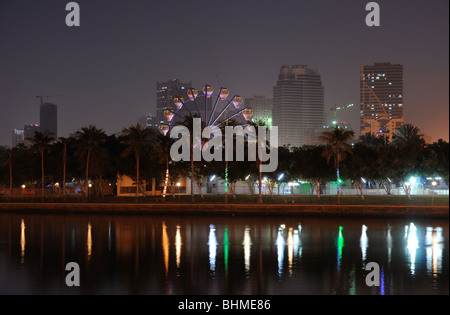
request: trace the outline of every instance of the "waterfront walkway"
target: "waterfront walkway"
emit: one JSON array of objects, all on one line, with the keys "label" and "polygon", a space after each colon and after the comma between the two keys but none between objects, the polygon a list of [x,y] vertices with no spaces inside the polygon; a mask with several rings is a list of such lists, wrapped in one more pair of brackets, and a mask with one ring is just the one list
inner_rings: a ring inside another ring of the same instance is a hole
[{"label": "waterfront walkway", "polygon": [[160,203],[156,204],[140,203],[27,203],[15,202],[13,203],[0,203],[0,212],[19,213],[62,213],[99,214],[143,214],[166,215],[227,215],[231,216],[244,215],[271,216],[326,216],[377,217],[416,217],[449,218],[449,206],[403,205],[329,205],[275,204],[235,204],[181,203],[171,204]]}]

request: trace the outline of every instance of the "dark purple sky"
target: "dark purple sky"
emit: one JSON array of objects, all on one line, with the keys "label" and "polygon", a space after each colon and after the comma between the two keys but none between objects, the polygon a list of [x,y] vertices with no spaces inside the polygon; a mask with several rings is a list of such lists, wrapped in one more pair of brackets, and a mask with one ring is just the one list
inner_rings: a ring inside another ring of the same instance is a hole
[{"label": "dark purple sky", "polygon": [[39,101],[35,96],[41,93],[64,96],[47,99],[59,105],[58,136],[65,136],[86,125],[93,124],[111,134],[137,122],[139,116],[155,112],[156,82],[174,78],[191,82],[200,89],[206,82],[218,88],[217,73],[221,84],[229,89],[230,93],[248,97],[254,94],[263,94],[270,98],[281,65],[304,64],[319,70],[324,84],[326,113],[334,105],[356,104],[355,109],[338,113],[340,119],[350,121],[354,130],[359,131],[359,65],[385,61],[404,65],[405,99],[405,121],[419,127],[432,141],[449,138],[449,0],[389,0],[377,1],[381,8],[381,26],[369,28],[365,24],[367,0],[272,0],[209,1],[77,0],[81,8],[81,28],[68,28],[65,23],[67,0],[0,0],[0,145],[11,145],[11,128],[23,128],[24,124],[39,123]]}]

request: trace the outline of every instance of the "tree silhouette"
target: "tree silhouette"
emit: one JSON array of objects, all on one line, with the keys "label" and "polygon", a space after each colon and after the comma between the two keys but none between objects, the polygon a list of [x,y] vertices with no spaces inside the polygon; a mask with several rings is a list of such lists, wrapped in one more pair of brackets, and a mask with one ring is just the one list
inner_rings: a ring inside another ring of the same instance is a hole
[{"label": "tree silhouette", "polygon": [[98,150],[98,146],[103,142],[105,142],[106,134],[102,129],[97,129],[94,125],[89,125],[76,132],[76,137],[79,141],[77,150],[76,154],[82,158],[86,157],[85,174],[85,178],[84,191],[86,197],[88,194],[89,167],[90,158],[93,150]]},{"label": "tree silhouette", "polygon": [[44,156],[45,152],[49,150],[50,143],[54,140],[54,138],[49,136],[47,133],[35,132],[34,138],[30,138],[26,139],[31,143],[31,149],[35,151],[39,152],[41,159],[41,173],[42,177],[41,182],[41,192],[42,198],[44,198],[45,190],[45,181],[44,183],[45,178],[44,173]]},{"label": "tree silhouette", "polygon": [[353,138],[355,134],[353,130],[347,130],[339,128],[336,125],[332,130],[324,132],[319,136],[319,140],[325,143],[327,147],[323,152],[323,155],[326,159],[328,164],[333,157],[334,159],[334,165],[336,169],[337,173],[337,191],[338,205],[340,202],[340,181],[339,166],[341,161],[345,160],[348,153],[351,153],[352,148],[350,142]]},{"label": "tree silhouette", "polygon": [[405,124],[400,127],[396,129],[396,132],[393,137],[391,142],[394,146],[402,148],[403,147],[409,147],[424,146],[425,142],[421,133],[420,129],[411,124]]},{"label": "tree silhouette", "polygon": [[[193,119],[196,118],[200,118],[196,113],[194,116],[190,115],[185,116],[183,121],[179,122],[177,122],[177,125],[185,126],[189,131],[190,137],[189,142],[190,148],[191,176],[190,191],[191,189],[191,202],[193,203],[195,202],[193,186],[195,178],[195,171],[193,155],[193,151],[194,145],[201,145],[201,139],[194,139],[194,123]],[[201,125],[202,131],[205,123],[202,120],[202,127]]]},{"label": "tree silhouette", "polygon": [[136,162],[136,201],[139,196],[140,174],[140,159],[143,154],[149,151],[152,142],[152,138],[154,134],[153,130],[148,128],[144,128],[138,123],[122,130],[122,134],[123,134],[125,138],[122,142],[127,145],[126,149],[122,152],[122,156],[128,156],[134,154]]}]

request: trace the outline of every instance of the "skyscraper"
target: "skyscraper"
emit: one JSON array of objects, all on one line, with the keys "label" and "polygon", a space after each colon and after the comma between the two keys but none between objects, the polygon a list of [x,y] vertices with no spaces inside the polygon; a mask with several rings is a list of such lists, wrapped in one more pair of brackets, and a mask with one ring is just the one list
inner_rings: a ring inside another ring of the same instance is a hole
[{"label": "skyscraper", "polygon": [[41,103],[40,106],[40,123],[41,131],[42,133],[46,133],[51,137],[57,139],[57,105],[49,103]]},{"label": "skyscraper", "polygon": [[251,98],[245,98],[245,107],[251,108],[253,112],[252,119],[253,121],[260,120],[264,121],[267,125],[272,125],[273,119],[272,114],[273,102],[273,98],[267,98],[262,95],[255,95]]},{"label": "skyscraper", "polygon": [[324,89],[322,85],[321,77],[317,70],[311,69],[304,65],[294,65],[291,67],[284,64],[281,68],[276,86],[274,88],[273,111],[273,125],[278,126],[279,140],[279,146],[283,145],[300,146],[306,144],[317,144],[317,131],[323,127],[324,117]]},{"label": "skyscraper", "polygon": [[188,98],[187,94],[187,90],[192,87],[192,82],[183,83],[177,79],[173,79],[166,82],[156,82],[156,98],[157,96],[156,105],[156,118],[158,123],[165,123],[164,111],[169,109],[174,110],[174,104],[173,100],[177,97],[181,97],[187,100]]},{"label": "skyscraper", "polygon": [[397,128],[404,124],[404,117],[403,110],[404,106],[403,91],[403,66],[398,64],[385,63],[376,63],[373,65],[361,65],[360,70],[360,134],[372,133],[376,135],[383,135],[391,139]]}]

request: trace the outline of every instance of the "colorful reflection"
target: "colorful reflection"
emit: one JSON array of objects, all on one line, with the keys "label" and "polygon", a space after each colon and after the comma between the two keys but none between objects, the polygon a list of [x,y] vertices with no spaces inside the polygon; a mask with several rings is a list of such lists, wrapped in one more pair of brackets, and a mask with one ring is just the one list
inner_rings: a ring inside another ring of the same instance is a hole
[{"label": "colorful reflection", "polygon": [[355,295],[356,293],[356,283],[355,270],[355,266],[353,265],[350,272],[349,277],[349,284],[350,282],[349,291],[349,295]]},{"label": "colorful reflection", "polygon": [[283,235],[283,231],[285,227],[284,225],[281,225],[278,230],[278,232],[276,242],[277,251],[278,271],[278,275],[280,278],[283,274],[283,269],[284,251],[284,247],[286,243],[284,238]]},{"label": "colorful reflection", "polygon": [[21,222],[21,235],[20,239],[21,253],[21,261],[22,265],[24,263],[25,249],[26,242],[25,229],[26,228],[25,226],[24,219],[22,219]]},{"label": "colorful reflection", "polygon": [[294,235],[293,239],[294,245],[294,257],[298,257],[300,258],[302,254],[302,249],[300,236],[301,230],[301,225],[299,225],[298,228],[298,230],[294,230]]},{"label": "colorful reflection", "polygon": [[168,275],[169,267],[169,238],[167,232],[167,227],[164,221],[162,223],[162,243],[164,259],[165,273],[166,277]]},{"label": "colorful reflection", "polygon": [[288,249],[288,270],[290,277],[292,274],[292,268],[294,257],[294,253],[293,255],[294,249],[293,233],[293,229],[291,226],[288,231],[287,245]]},{"label": "colorful reflection", "polygon": [[407,235],[406,238],[407,243],[406,247],[410,258],[410,270],[412,275],[416,274],[415,273],[416,251],[419,247],[419,244],[417,234],[416,235],[417,230],[416,226],[412,223],[410,223],[409,227],[407,226],[405,230]]},{"label": "colorful reflection", "polygon": [[387,241],[386,239],[387,245],[387,249],[388,261],[388,265],[390,265],[391,261],[392,250],[393,242],[391,234],[391,229],[393,228],[389,225],[388,224],[387,235]]},{"label": "colorful reflection", "polygon": [[363,269],[365,266],[366,260],[366,256],[368,245],[368,238],[366,233],[367,229],[367,226],[363,224],[362,227],[362,231],[360,239],[360,244],[362,256]]},{"label": "colorful reflection", "polygon": [[442,233],[442,228],[440,227],[432,228],[434,227],[427,227],[425,239],[426,253],[426,264],[427,274],[435,279],[442,270],[442,257],[444,246],[443,242],[444,240]]},{"label": "colorful reflection", "polygon": [[337,241],[337,267],[339,272],[341,266],[342,260],[342,255],[344,244],[344,239],[342,231],[343,231],[343,227],[339,225],[339,229]]},{"label": "colorful reflection", "polygon": [[291,276],[293,273],[293,267],[295,259],[299,258],[299,253],[301,253],[299,231],[297,230],[294,230],[291,226],[288,231],[287,245],[288,249],[288,265],[289,275]]},{"label": "colorful reflection", "polygon": [[[83,271],[87,266],[92,280],[86,283],[85,293],[182,294],[321,294],[328,291],[337,294],[448,294],[448,224],[442,220],[390,221],[393,226],[387,225],[385,220],[318,220],[302,217],[302,225],[294,218],[283,218],[285,224],[280,225],[280,220],[245,218],[191,218],[167,216],[163,219],[145,216],[133,217],[75,216],[61,224],[61,219],[18,215],[0,221],[0,258],[14,268],[28,271],[12,281],[14,274],[0,269],[0,274],[8,283],[0,285],[0,293],[10,293],[8,287],[16,285],[25,292],[36,280],[47,292],[64,291],[65,286],[50,288],[45,282],[57,283],[53,278],[65,273],[65,269],[58,270],[69,261],[78,261]],[[375,288],[366,286],[364,275],[368,273],[360,266],[373,261],[380,265],[380,286]],[[346,231],[345,238],[346,252],[343,258],[344,237],[343,224]],[[103,270],[106,263],[109,269]]]},{"label": "colorful reflection", "polygon": [[380,280],[380,295],[385,295],[385,283],[384,279],[385,277],[384,272],[384,268],[382,265],[381,269]]},{"label": "colorful reflection", "polygon": [[214,225],[210,225],[209,235],[208,239],[209,253],[209,257],[210,271],[212,275],[215,275],[216,267],[217,246],[218,244],[215,232],[216,230]]},{"label": "colorful reflection", "polygon": [[88,260],[92,259],[91,258],[92,252],[92,227],[90,222],[88,222],[87,239],[87,252]]},{"label": "colorful reflection", "polygon": [[247,276],[248,277],[250,270],[250,265],[251,249],[252,243],[250,233],[250,228],[248,227],[246,227],[244,231],[244,238],[242,243],[244,250],[244,264],[245,272]]},{"label": "colorful reflection", "polygon": [[225,228],[224,233],[224,242],[223,240],[224,246],[224,260],[226,276],[228,276],[228,263],[229,247],[228,230],[228,228]]},{"label": "colorful reflection", "polygon": [[180,232],[181,228],[178,224],[176,227],[175,245],[176,255],[176,265],[178,269],[180,267],[181,259],[181,246],[182,248],[181,234]]}]

